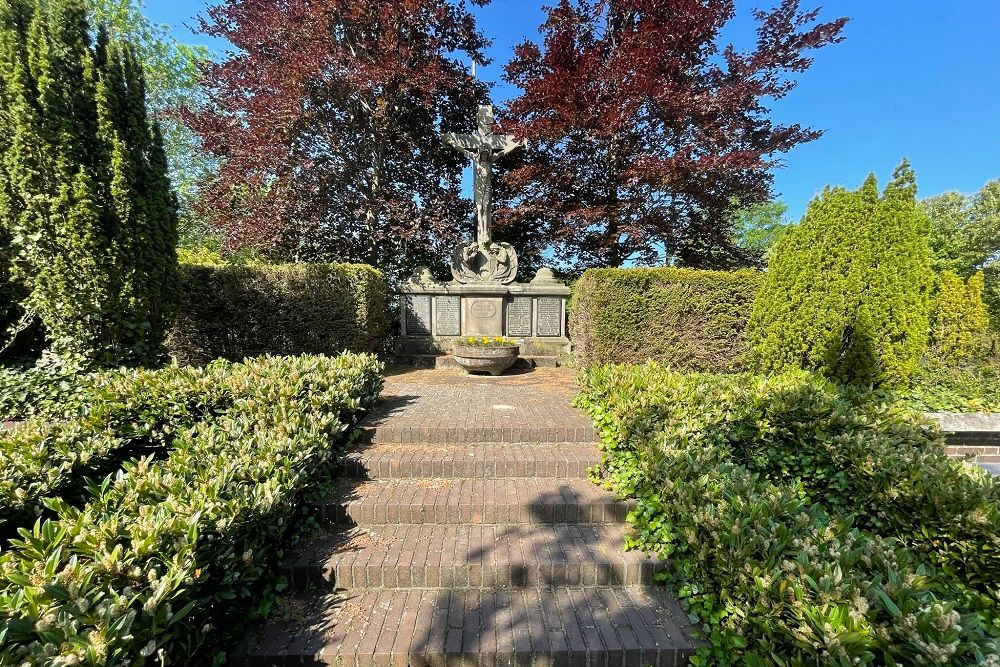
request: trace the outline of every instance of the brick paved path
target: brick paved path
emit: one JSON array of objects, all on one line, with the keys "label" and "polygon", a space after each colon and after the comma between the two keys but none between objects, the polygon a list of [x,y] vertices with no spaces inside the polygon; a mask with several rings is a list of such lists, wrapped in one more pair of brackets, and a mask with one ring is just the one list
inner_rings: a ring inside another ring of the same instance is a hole
[{"label": "brick paved path", "polygon": [[649,585],[662,565],[633,552],[623,552],[624,518],[629,506],[587,481],[585,471],[599,460],[593,428],[585,416],[568,405],[577,388],[571,370],[537,369],[530,373],[499,378],[472,378],[452,372],[420,371],[389,377],[380,410],[366,423],[373,441],[350,456],[344,469],[347,476],[316,509],[324,530],[285,563],[287,576],[296,593],[284,602],[284,609],[235,656],[232,663],[250,665],[473,665],[548,664],[601,666],[684,665],[692,650],[684,614],[665,591]]}]

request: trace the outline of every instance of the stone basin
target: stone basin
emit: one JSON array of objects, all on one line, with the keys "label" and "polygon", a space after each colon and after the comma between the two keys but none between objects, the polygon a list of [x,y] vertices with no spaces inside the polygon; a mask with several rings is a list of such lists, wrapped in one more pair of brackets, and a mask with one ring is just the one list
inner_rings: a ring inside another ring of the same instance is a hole
[{"label": "stone basin", "polygon": [[458,343],[452,345],[452,355],[456,362],[469,373],[481,372],[496,376],[500,375],[514,364],[519,355],[520,346],[506,347],[484,347],[463,345]]}]

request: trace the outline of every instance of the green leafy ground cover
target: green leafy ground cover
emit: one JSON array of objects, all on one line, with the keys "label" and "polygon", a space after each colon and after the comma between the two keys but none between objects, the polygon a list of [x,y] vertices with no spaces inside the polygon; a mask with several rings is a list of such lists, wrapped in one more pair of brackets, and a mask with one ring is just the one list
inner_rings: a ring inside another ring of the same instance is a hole
[{"label": "green leafy ground cover", "polygon": [[919,368],[911,386],[892,392],[897,401],[913,409],[928,412],[953,412],[966,413],[983,412],[1000,413],[1000,359],[992,358],[955,365],[931,359],[924,362]]},{"label": "green leafy ground cover", "polygon": [[[261,599],[261,586],[271,575],[304,495],[354,435],[353,425],[375,401],[382,387],[382,366],[373,356],[346,354],[340,357],[261,358],[238,364],[218,363],[203,371],[166,370],[122,376],[99,389],[131,406],[136,383],[147,382],[155,399],[137,400],[141,414],[168,414],[149,431],[172,435],[166,456],[149,455],[125,463],[120,473],[88,486],[89,499],[80,506],[57,496],[44,501],[52,516],[21,531],[0,559],[0,665],[136,665],[159,659],[167,664],[211,664],[207,647],[246,620],[247,610]],[[226,396],[224,410],[208,411],[192,423],[173,422],[170,410],[183,403],[184,390],[174,393],[172,381],[190,389],[208,405],[218,405],[219,395]],[[79,442],[86,443],[91,416],[101,403],[77,418]]]},{"label": "green leafy ground cover", "polygon": [[946,457],[938,434],[915,413],[886,403],[879,396],[799,372],[775,376],[682,374],[649,363],[638,367],[597,366],[582,373],[579,403],[598,424],[604,455],[601,483],[639,502],[629,518],[634,530],[628,545],[670,560],[674,566],[665,580],[684,602],[706,642],[693,664],[810,665],[996,664],[1000,657],[1000,508],[1000,484],[982,471]]}]

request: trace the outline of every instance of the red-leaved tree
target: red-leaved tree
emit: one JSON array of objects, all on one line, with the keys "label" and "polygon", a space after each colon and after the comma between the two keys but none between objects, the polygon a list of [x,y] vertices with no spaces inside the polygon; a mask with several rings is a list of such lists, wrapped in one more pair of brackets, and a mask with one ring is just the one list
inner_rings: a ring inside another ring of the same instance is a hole
[{"label": "red-leaved tree", "polygon": [[472,58],[484,63],[484,40],[464,0],[223,0],[202,24],[203,32],[227,39],[238,49],[221,62],[206,66],[204,81],[207,99],[201,108],[185,112],[186,119],[221,162],[219,176],[205,188],[200,205],[233,248],[254,247],[279,258],[368,262],[396,275],[418,263],[447,257],[462,223],[470,219],[470,207],[460,194],[464,157],[440,143],[442,130],[470,130],[475,122],[477,105],[487,99],[487,88],[470,77],[466,63]]},{"label": "red-leaved tree", "polygon": [[768,102],[783,97],[796,85],[793,76],[811,66],[808,51],[839,41],[847,19],[818,23],[818,11],[801,11],[798,0],[784,0],[771,12],[757,11],[757,43],[748,53],[720,44],[720,31],[734,15],[734,0],[560,0],[541,27],[543,45],[523,42],[506,68],[506,79],[521,88],[521,95],[509,103],[504,119],[505,128],[531,141],[522,161],[504,174],[510,201],[497,220],[515,230],[536,229],[553,242],[559,259],[573,268],[661,263],[665,257],[688,266],[725,266],[746,262],[733,243],[732,209],[769,200],[776,156],[822,133],[799,125],[779,126],[769,118]]}]

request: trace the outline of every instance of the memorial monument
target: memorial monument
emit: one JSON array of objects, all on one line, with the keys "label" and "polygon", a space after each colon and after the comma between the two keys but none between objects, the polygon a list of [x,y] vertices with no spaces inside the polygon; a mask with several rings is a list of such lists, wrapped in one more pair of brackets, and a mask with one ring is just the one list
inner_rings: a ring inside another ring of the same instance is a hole
[{"label": "memorial monument", "polygon": [[553,357],[570,352],[566,328],[566,303],[571,290],[555,278],[552,271],[543,267],[529,283],[516,282],[518,264],[516,250],[507,243],[495,241],[492,236],[492,164],[522,145],[511,136],[492,134],[493,111],[491,106],[480,106],[477,127],[472,134],[445,133],[443,142],[472,159],[473,164],[476,239],[457,246],[451,257],[452,282],[436,281],[427,267],[420,267],[400,289],[401,327],[400,352],[404,354],[443,354],[449,352],[452,341],[461,336],[505,336],[519,341],[522,355]]}]

